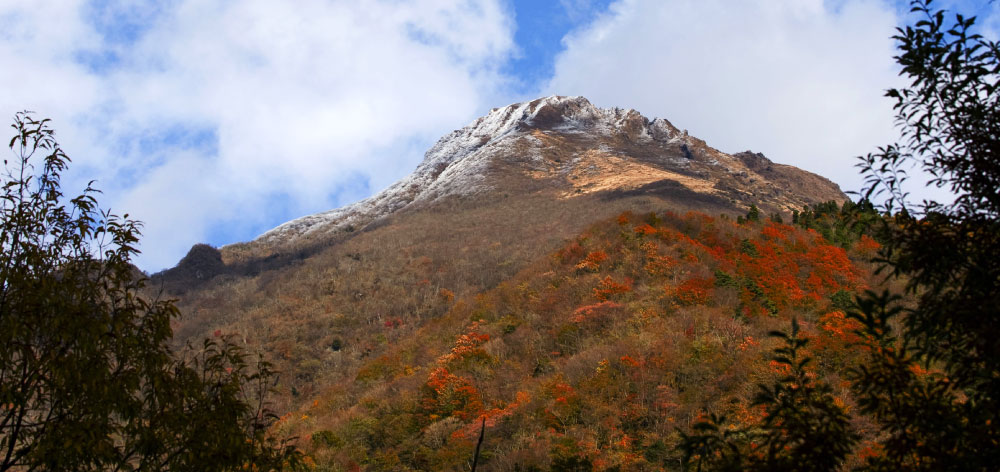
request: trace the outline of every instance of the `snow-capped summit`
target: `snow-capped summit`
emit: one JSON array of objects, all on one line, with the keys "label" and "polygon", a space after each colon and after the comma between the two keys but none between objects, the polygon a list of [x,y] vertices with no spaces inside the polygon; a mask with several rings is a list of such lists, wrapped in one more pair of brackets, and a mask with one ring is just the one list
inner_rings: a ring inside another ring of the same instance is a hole
[{"label": "snow-capped summit", "polygon": [[373,196],[348,206],[292,220],[261,235],[256,241],[280,245],[300,238],[359,229],[376,220],[409,207],[417,207],[447,197],[471,197],[492,192],[549,191],[557,198],[573,198],[594,193],[638,188],[666,180],[684,190],[730,202],[750,202],[777,210],[795,208],[809,202],[843,199],[843,193],[830,181],[794,168],[772,163],[762,156],[753,158],[754,166],[748,166],[746,156],[731,156],[712,148],[661,118],[650,120],[634,110],[597,108],[584,97],[550,96],[493,109],[486,115],[438,140],[412,174]]}]

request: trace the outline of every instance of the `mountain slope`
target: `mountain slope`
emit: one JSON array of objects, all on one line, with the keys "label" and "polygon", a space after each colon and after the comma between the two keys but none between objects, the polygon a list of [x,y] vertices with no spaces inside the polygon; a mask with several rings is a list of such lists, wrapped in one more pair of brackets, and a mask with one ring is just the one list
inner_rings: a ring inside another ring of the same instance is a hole
[{"label": "mountain slope", "polygon": [[[403,366],[425,369],[449,350],[455,336],[476,314],[455,310],[459,301],[468,305],[534,267],[548,265],[554,253],[594,224],[628,211],[635,215],[696,212],[726,216],[726,226],[754,204],[766,214],[788,212],[810,204],[847,199],[829,180],[749,152],[731,155],[720,152],[662,119],[649,120],[632,110],[599,109],[581,97],[550,97],[500,108],[439,140],[411,176],[356,204],[287,222],[252,241],[216,249],[198,244],[177,267],[153,276],[155,286],[178,298],[183,317],[174,325],[177,344],[220,332],[236,334],[250,346],[261,349],[283,373],[278,385],[280,411],[302,410],[333,395],[339,412],[324,411],[325,422],[355,422],[356,402],[390,388],[413,394],[427,378],[411,373],[402,384],[386,383]],[[306,436],[314,432],[309,423],[287,424]],[[401,347],[412,338],[421,346],[417,350]],[[569,316],[576,307],[567,305],[557,316]]]},{"label": "mountain slope", "polygon": [[790,211],[806,204],[846,198],[836,185],[827,180],[792,167],[773,164],[761,154],[743,153],[733,156],[718,151],[661,119],[649,120],[634,110],[599,109],[583,98],[552,96],[492,110],[489,114],[442,138],[427,152],[424,160],[411,175],[372,197],[345,207],[293,220],[261,235],[256,241],[281,245],[314,235],[361,228],[372,221],[410,207],[425,206],[453,196],[482,196],[522,189],[553,192],[561,198],[612,190],[633,190],[656,183],[676,185],[699,194],[744,204],[753,203],[773,211]]},{"label": "mountain slope", "polygon": [[625,213],[614,220],[601,222],[491,290],[469,297],[444,300],[450,308],[406,337],[396,334],[410,327],[390,320],[376,327],[388,340],[384,353],[364,361],[351,379],[321,388],[298,411],[283,418],[280,429],[311,439],[302,444],[322,466],[334,469],[358,464],[369,470],[461,470],[473,451],[481,422],[485,419],[484,470],[673,470],[679,460],[677,427],[686,430],[705,410],[728,414],[731,423],[751,427],[762,420],[762,410],[751,405],[756,382],[772,382],[783,374],[769,358],[768,330],[787,329],[790,317],[798,317],[810,342],[811,374],[837,387],[837,401],[849,406],[851,396],[838,375],[848,360],[864,354],[851,348],[855,323],[843,315],[844,298],[872,282],[871,267],[865,261],[879,245],[870,239],[851,234],[837,238],[847,249],[837,246],[815,231],[773,222],[737,224],[730,219],[670,212],[641,215]]}]

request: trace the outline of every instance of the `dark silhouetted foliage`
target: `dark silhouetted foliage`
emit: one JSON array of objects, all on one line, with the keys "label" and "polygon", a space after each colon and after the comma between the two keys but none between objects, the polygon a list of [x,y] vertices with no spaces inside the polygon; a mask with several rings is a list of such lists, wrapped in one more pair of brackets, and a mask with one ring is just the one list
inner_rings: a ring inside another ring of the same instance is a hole
[{"label": "dark silhouetted foliage", "polygon": [[139,223],[99,209],[92,187],[70,200],[60,192],[60,177],[70,161],[58,145],[47,120],[35,120],[27,113],[18,113],[13,125],[16,135],[9,141],[13,160],[5,160],[0,209],[2,216],[0,264],[0,470],[277,470],[298,462],[296,451],[266,435],[275,418],[266,408],[265,398],[275,376],[266,362],[252,362],[247,354],[225,335],[209,339],[198,349],[187,349],[179,360],[166,346],[171,337],[170,321],[179,314],[171,301],[151,300],[139,295],[145,281],[130,263],[139,237]]},{"label": "dark silhouetted foliage", "polygon": [[[882,273],[903,284],[903,293],[867,291],[854,302],[847,319],[839,311],[825,317],[823,327],[867,354],[846,371],[860,413],[874,423],[874,436],[859,456],[859,470],[887,471],[904,470],[995,470],[1000,462],[1000,279],[1000,112],[996,90],[1000,73],[1000,45],[973,33],[974,19],[957,14],[949,26],[946,12],[933,8],[931,0],[912,0],[916,23],[898,30],[899,63],[910,87],[886,92],[894,99],[901,140],[861,159],[859,166],[867,181],[862,199],[884,198],[883,217],[871,220],[869,208],[862,208],[863,224],[879,223],[878,241],[863,237],[854,244],[860,252],[877,250]],[[757,397],[773,413],[764,424],[780,424],[782,436],[799,437],[797,445],[825,443],[826,461],[818,462],[815,449],[784,448],[766,470],[833,470],[855,442],[854,433],[829,434],[814,424],[838,425],[846,418],[838,409],[813,409],[807,422],[799,414],[810,405],[803,397],[783,408],[791,397],[772,394]],[[721,417],[699,424],[681,445],[692,469],[735,470],[755,468],[758,458],[747,452],[747,442],[757,439],[747,432],[723,428]],[[933,177],[931,184],[949,189],[957,198],[952,203],[925,201],[913,207],[903,189],[908,165],[916,164]],[[838,219],[825,217],[838,212],[835,204],[824,204],[793,214],[794,225],[817,229],[834,242],[847,233]],[[787,376],[772,392],[783,391],[802,382]],[[846,308],[842,295],[835,295],[838,308]]]},{"label": "dark silhouetted foliage", "polygon": [[772,331],[771,335],[782,340],[784,344],[774,350],[773,365],[784,374],[772,385],[761,385],[752,404],[766,407],[766,416],[758,427],[737,427],[729,425],[725,417],[713,415],[694,425],[692,434],[682,434],[681,446],[685,468],[696,470],[756,471],[829,471],[839,469],[859,438],[851,429],[850,419],[842,405],[838,405],[829,385],[815,379],[815,372],[810,368],[811,358],[802,353],[808,341],[800,336],[798,320],[793,319],[790,334]]},{"label": "dark silhouetted foliage", "polygon": [[[896,99],[897,120],[901,131],[901,141],[864,158],[859,165],[866,177],[865,196],[886,196],[885,212],[894,214],[880,259],[889,275],[906,281],[905,295],[916,302],[903,304],[896,293],[870,293],[860,298],[856,316],[874,348],[871,362],[851,372],[861,411],[876,418],[885,439],[880,443],[884,453],[868,460],[870,470],[994,470],[1000,462],[1000,278],[1000,114],[996,89],[1000,73],[1000,45],[973,33],[975,18],[955,14],[953,22],[946,22],[946,12],[932,8],[932,1],[913,1],[912,6],[920,21],[898,30],[899,64],[911,82],[908,88],[890,90],[887,95]],[[907,200],[902,169],[914,163],[933,176],[931,184],[949,189],[957,198],[951,203],[925,201],[913,208]]]}]

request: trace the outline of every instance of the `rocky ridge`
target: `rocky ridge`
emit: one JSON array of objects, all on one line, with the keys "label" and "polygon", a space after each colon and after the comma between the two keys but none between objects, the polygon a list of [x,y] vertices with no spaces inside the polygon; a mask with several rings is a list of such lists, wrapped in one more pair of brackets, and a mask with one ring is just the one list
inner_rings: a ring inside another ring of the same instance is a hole
[{"label": "rocky ridge", "polygon": [[280,245],[303,237],[355,230],[402,209],[432,203],[446,197],[465,197],[510,191],[509,187],[553,192],[557,198],[570,198],[596,192],[634,190],[666,182],[699,194],[728,201],[737,209],[753,203],[773,211],[788,211],[806,204],[847,198],[836,185],[826,179],[790,166],[775,164],[762,155],[749,152],[730,155],[717,150],[660,118],[650,120],[634,110],[598,108],[582,97],[552,96],[497,108],[463,128],[442,137],[429,151],[413,173],[376,195],[344,207],[291,220],[259,236],[255,242]]}]

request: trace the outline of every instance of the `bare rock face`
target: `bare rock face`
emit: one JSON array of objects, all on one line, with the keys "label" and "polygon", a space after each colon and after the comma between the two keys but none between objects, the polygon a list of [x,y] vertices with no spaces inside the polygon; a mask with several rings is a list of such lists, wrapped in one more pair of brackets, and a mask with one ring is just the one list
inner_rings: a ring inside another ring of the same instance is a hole
[{"label": "bare rock face", "polygon": [[499,108],[442,138],[426,153],[423,161],[412,174],[374,196],[351,205],[289,221],[261,235],[255,242],[281,246],[303,237],[356,230],[403,209],[429,204],[447,197],[488,198],[492,195],[522,192],[544,192],[562,200],[600,192],[616,194],[652,191],[666,186],[687,190],[701,197],[727,202],[734,211],[741,211],[753,204],[769,212],[787,212],[808,204],[847,198],[835,184],[824,178],[787,165],[775,164],[759,153],[746,152],[730,155],[717,150],[663,119],[648,119],[634,110],[597,108],[583,97],[552,96]]}]

